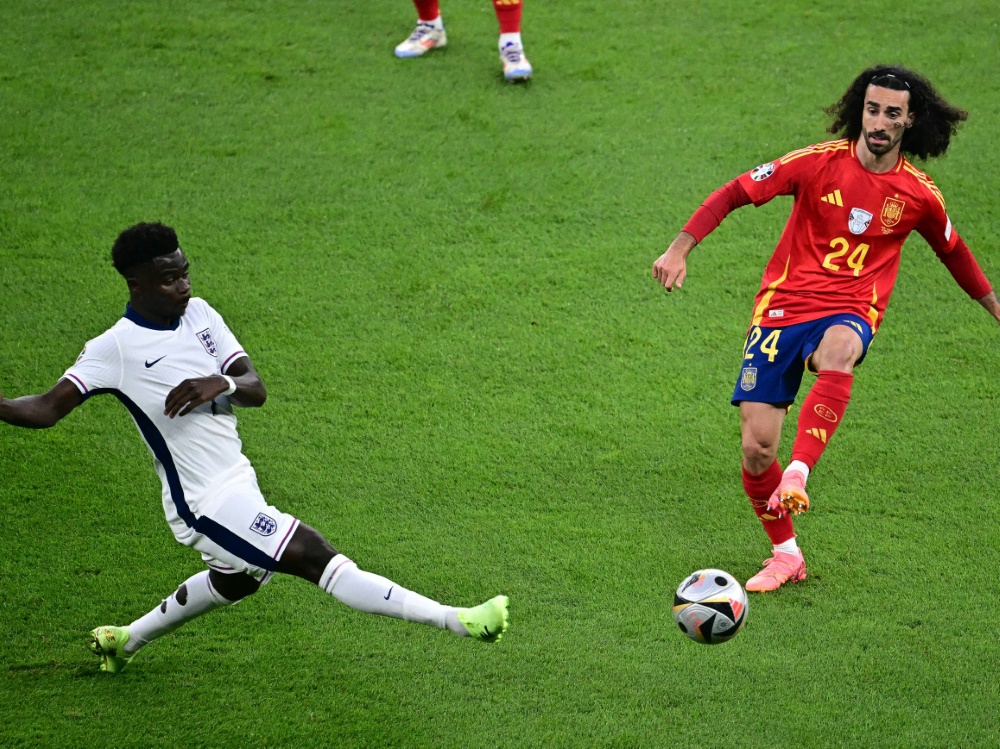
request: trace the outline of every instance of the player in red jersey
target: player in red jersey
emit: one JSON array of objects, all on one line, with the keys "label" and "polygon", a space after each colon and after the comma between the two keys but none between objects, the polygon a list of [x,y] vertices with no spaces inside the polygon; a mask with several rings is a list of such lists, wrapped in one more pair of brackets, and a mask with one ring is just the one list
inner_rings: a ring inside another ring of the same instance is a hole
[{"label": "player in red jersey", "polygon": [[[743,486],[772,543],[773,555],[746,585],[748,591],[766,591],[806,578],[805,560],[796,543],[791,516],[809,508],[805,482],[843,418],[850,397],[854,367],[861,362],[883,316],[897,276],[902,243],[913,229],[921,234],[964,291],[1000,322],[1000,301],[948,217],[942,195],[931,179],[908,160],[907,155],[925,159],[943,154],[967,113],[948,104],[924,78],[904,68],[879,64],[862,72],[828,113],[835,117],[829,132],[844,138],[799,149],[742,175],[711,194],[652,268],[652,275],[670,292],[685,281],[687,256],[733,209],[752,203],[758,207],[779,195],[794,195],[792,213],[765,270],[754,304],[741,373],[731,401],[740,408]],[[796,395],[805,368],[818,376],[801,406],[790,464],[782,471],[776,457],[783,421]]]}]

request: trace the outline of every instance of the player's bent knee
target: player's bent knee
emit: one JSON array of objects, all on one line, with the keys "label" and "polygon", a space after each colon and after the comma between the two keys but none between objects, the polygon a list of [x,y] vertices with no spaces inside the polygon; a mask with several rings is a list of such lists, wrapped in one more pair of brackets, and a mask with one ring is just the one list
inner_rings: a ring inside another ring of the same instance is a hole
[{"label": "player's bent knee", "polygon": [[257,592],[261,585],[260,581],[244,573],[230,574],[224,574],[214,570],[209,570],[209,580],[215,592],[229,604],[235,603]]},{"label": "player's bent knee", "polygon": [[337,550],[317,531],[304,523],[300,523],[276,567],[278,572],[297,576],[317,584],[329,561],[337,555]]},{"label": "player's bent knee", "polygon": [[742,446],[742,452],[744,464],[751,473],[759,473],[767,469],[774,461],[776,457],[776,445],[769,445],[756,440],[744,440]]},{"label": "player's bent knee", "polygon": [[814,371],[831,370],[850,372],[865,350],[861,339],[856,332],[844,326],[834,326],[827,331],[812,358],[812,367]]}]

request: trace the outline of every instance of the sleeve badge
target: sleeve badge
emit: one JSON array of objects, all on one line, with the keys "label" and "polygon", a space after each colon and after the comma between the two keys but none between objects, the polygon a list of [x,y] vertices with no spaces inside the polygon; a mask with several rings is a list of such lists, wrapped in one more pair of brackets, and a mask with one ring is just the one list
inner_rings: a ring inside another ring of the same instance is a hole
[{"label": "sleeve badge", "polygon": [[756,182],[761,181],[771,176],[775,172],[776,167],[774,162],[770,162],[768,163],[762,164],[753,169],[750,173],[751,179]]}]

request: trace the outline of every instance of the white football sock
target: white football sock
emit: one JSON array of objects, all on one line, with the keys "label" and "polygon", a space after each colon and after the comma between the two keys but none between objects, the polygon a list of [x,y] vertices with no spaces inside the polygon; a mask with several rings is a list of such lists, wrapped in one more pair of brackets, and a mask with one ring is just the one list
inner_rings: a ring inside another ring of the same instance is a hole
[{"label": "white football sock", "polygon": [[807,480],[811,469],[803,462],[798,460],[792,460],[785,469],[785,472],[795,470],[800,472],[804,475],[804,479]]},{"label": "white football sock", "polygon": [[779,552],[791,554],[796,554],[798,551],[798,547],[794,537],[779,544],[773,545],[773,549],[775,552]]},{"label": "white football sock", "polygon": [[439,14],[437,18],[432,20],[424,20],[418,18],[418,22],[422,24],[428,24],[439,30],[443,29],[443,17]]},{"label": "white football sock", "polygon": [[504,33],[500,34],[498,46],[501,51],[509,43],[514,43],[516,46],[523,47],[520,31],[514,33]]},{"label": "white football sock", "polygon": [[458,634],[469,634],[457,618],[457,611],[400,586],[392,581],[378,575],[359,569],[355,563],[342,554],[338,554],[327,566],[320,578],[319,587],[349,607],[364,612],[397,618],[450,630]]},{"label": "white football sock", "polygon": [[217,608],[234,604],[215,591],[210,582],[208,570],[204,570],[184,581],[176,591],[150,612],[128,625],[129,639],[124,648],[125,654],[132,654],[151,641],[175,630],[187,622]]}]

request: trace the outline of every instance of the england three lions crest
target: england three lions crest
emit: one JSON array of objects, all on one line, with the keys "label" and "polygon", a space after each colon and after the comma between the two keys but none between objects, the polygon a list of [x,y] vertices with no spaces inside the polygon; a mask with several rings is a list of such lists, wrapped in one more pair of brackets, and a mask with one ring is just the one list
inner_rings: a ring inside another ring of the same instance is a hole
[{"label": "england three lions crest", "polygon": [[250,530],[263,536],[269,536],[274,534],[277,529],[277,521],[264,513],[259,513],[251,525]]},{"label": "england three lions crest", "polygon": [[905,205],[904,201],[894,198],[887,197],[884,202],[880,218],[883,225],[888,228],[894,227],[900,222]]},{"label": "england three lions crest", "polygon": [[206,328],[196,334],[208,354],[214,357],[218,358],[218,350],[210,329]]},{"label": "england three lions crest", "polygon": [[849,217],[849,229],[853,234],[858,235],[862,234],[868,229],[874,214],[859,208],[852,208]]}]

